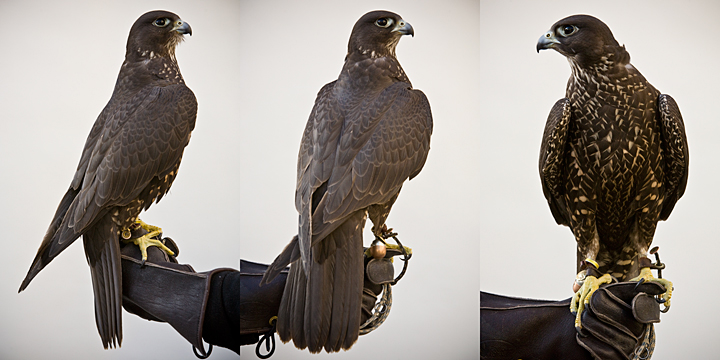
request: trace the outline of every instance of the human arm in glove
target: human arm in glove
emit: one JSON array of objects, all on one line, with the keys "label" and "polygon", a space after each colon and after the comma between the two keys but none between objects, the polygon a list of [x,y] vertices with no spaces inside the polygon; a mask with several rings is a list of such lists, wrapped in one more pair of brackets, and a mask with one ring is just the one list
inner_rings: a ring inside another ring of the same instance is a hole
[{"label": "human arm in glove", "polygon": [[573,359],[584,360],[601,359],[605,360],[624,359],[632,359],[635,351],[643,340],[652,323],[659,322],[659,305],[652,296],[665,292],[664,288],[657,283],[649,282],[637,286],[636,281],[603,285],[593,296],[587,311],[582,316],[583,329],[579,334],[574,327],[574,316],[568,309],[570,299],[559,301],[550,301],[521,299],[481,292],[481,319],[480,334],[482,359]]}]

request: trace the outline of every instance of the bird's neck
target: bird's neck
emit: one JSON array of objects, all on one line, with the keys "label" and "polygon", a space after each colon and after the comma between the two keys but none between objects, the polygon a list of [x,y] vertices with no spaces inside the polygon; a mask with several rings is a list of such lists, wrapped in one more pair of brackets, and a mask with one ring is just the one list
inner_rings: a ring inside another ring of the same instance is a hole
[{"label": "bird's neck", "polygon": [[603,56],[597,61],[591,64],[581,64],[568,57],[572,72],[572,82],[585,85],[590,84],[612,86],[624,86],[645,83],[645,80],[636,68],[624,59],[618,60],[617,56],[613,53]]},{"label": "bird's neck", "polygon": [[345,59],[353,59],[353,61],[357,61],[368,58],[375,58],[390,57],[396,60],[396,55],[395,51],[397,44],[399,41],[399,37],[393,42],[386,45],[380,45],[376,44],[363,46],[351,41],[348,46],[348,53]]},{"label": "bird's neck", "polygon": [[149,51],[147,52],[140,52],[127,55],[119,73],[115,88],[116,90],[121,89],[126,92],[134,92],[141,88],[148,86],[165,86],[185,83],[174,56],[161,56]]},{"label": "bird's neck", "polygon": [[628,63],[615,63],[610,58],[603,62],[591,67],[582,67],[571,61],[572,75],[567,85],[566,97],[570,99],[573,104],[584,103],[590,101],[597,104],[623,104],[633,99],[632,93],[650,91],[651,97],[657,96],[658,92],[643,76],[634,66]]},{"label": "bird's neck", "polygon": [[410,82],[399,62],[394,56],[375,56],[371,53],[364,54],[360,52],[356,52],[348,54],[337,84],[340,88],[361,89],[365,91],[376,89],[380,91],[395,82]]}]

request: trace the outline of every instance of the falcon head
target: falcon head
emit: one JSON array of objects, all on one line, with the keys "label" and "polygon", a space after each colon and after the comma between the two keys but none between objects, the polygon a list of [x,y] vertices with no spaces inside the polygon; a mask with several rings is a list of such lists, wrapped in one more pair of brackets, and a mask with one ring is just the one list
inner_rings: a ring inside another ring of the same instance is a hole
[{"label": "falcon head", "polygon": [[184,34],[192,35],[192,31],[189,24],[181,20],[179,16],[171,12],[158,10],[145,13],[132,26],[128,39],[126,51],[126,56],[133,54],[143,58],[152,58],[157,56],[174,58],[175,48],[183,39]]},{"label": "falcon head", "polygon": [[348,48],[348,54],[358,53],[364,55],[369,55],[373,58],[389,56],[395,57],[395,49],[400,39],[404,35],[409,35],[414,36],[414,32],[412,26],[397,14],[387,11],[372,11],[362,16],[356,23],[353,28],[350,38]]},{"label": "falcon head", "polygon": [[629,64],[629,55],[623,46],[619,45],[608,26],[600,20],[592,16],[586,15],[575,15],[563,19],[555,23],[550,30],[541,36],[537,43],[536,50],[553,49],[581,67],[587,68],[595,64],[605,61],[612,56],[616,64]]}]

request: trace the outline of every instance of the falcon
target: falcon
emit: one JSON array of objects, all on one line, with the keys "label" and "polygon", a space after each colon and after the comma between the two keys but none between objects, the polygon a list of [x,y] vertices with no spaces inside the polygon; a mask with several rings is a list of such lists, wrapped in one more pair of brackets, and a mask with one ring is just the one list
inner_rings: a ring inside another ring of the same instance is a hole
[{"label": "falcon", "polygon": [[624,46],[620,46],[606,24],[594,17],[586,15],[574,15],[556,22],[538,41],[536,50],[552,49],[567,57],[572,71],[564,98],[555,103],[547,120],[541,147],[539,167],[543,191],[556,222],[570,227],[577,242],[577,259],[578,275],[570,311],[577,312],[576,327],[580,327],[580,316],[592,293],[603,283],[611,282],[613,276],[621,281],[651,280],[662,283],[668,291],[662,296],[666,306],[670,305],[672,283],[664,279],[655,279],[650,271],[647,255],[659,220],[666,220],[685,190],[688,173],[688,149],[683,120],[675,100],[654,88],[630,62],[630,56]]},{"label": "falcon", "polygon": [[143,15],[133,24],[128,37],[125,59],[121,67],[111,98],[96,120],[85,143],[77,170],[66,193],[62,199],[27,275],[18,291],[23,291],[34,277],[57,256],[78,238],[82,236],[87,261],[90,267],[95,301],[95,320],[104,348],[120,346],[122,341],[121,307],[122,301],[122,286],[119,235],[128,240],[131,228],[141,225],[151,232],[145,236],[130,240],[139,245],[146,260],[146,246],[158,246],[169,252],[159,241],[149,239],[161,233],[161,229],[146,225],[137,219],[140,212],[162,198],[168,191],[177,174],[184,148],[188,143],[196,121],[197,101],[192,91],[185,85],[175,57],[176,46],[183,40],[183,35],[192,33],[190,25],[173,13],[165,11],[152,11]]},{"label": "falcon", "polygon": [[402,35],[414,35],[412,26],[395,13],[384,11],[373,11],[362,16],[353,27],[344,64],[338,79],[322,87],[318,94],[302,137],[297,164],[296,208],[299,213],[298,234],[274,261],[264,275],[261,284],[268,283],[291,262],[290,268],[277,319],[277,331],[284,343],[293,340],[295,346],[316,353],[324,349],[330,353],[349,348],[356,342],[359,333],[364,273],[362,231],[368,215],[374,225],[372,229],[376,237],[383,237],[388,231],[385,222],[405,180],[414,178],[421,170],[427,158],[433,124],[429,103],[422,91],[413,89],[395,54],[396,47]]}]

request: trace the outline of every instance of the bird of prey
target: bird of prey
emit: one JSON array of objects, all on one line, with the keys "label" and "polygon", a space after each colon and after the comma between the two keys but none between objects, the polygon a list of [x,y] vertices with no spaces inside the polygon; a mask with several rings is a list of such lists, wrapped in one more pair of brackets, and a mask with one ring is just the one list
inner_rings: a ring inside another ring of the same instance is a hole
[{"label": "bird of prey", "polygon": [[[185,34],[191,34],[191,27],[174,13],[163,11],[152,11],[143,15],[133,24],[128,37],[125,59],[121,67],[111,98],[96,120],[85,143],[78,167],[68,190],[61,201],[20,290],[24,290],[36,275],[82,234],[86,258],[90,267],[95,301],[95,315],[96,323],[104,348],[122,345],[121,311],[122,295],[119,234],[129,239],[129,229],[135,226],[139,213],[164,196],[175,179],[184,149],[188,142],[196,121],[197,101],[192,91],[184,83],[175,56],[175,50]],[[156,227],[148,227],[152,232],[134,241],[144,251],[150,245],[164,247],[158,242],[149,239],[162,231]]]},{"label": "bird of prey", "polygon": [[606,24],[594,17],[586,15],[574,15],[558,21],[539,39],[536,50],[553,49],[568,58],[572,71],[564,98],[556,102],[548,117],[542,141],[539,165],[543,191],[556,222],[570,227],[577,242],[577,263],[579,274],[571,310],[577,313],[576,325],[591,294],[601,283],[611,282],[611,275],[621,281],[645,279],[662,282],[668,290],[663,296],[668,307],[673,284],[663,279],[654,279],[648,267],[647,254],[659,220],[666,220],[686,188],[688,172],[688,149],[683,120],[675,100],[654,88],[630,62],[630,56],[624,46],[620,46]]},{"label": "bird of prey", "polygon": [[296,347],[318,353],[324,348],[328,353],[350,348],[358,338],[361,314],[361,303],[364,273],[362,232],[367,216],[373,223],[373,234],[383,236],[388,231],[385,222],[405,180],[414,178],[421,171],[428,154],[432,129],[432,118],[429,103],[422,91],[414,89],[396,57],[396,47],[402,35],[414,35],[413,28],[397,14],[386,11],[373,11],[362,16],[353,27],[344,64],[338,79],[322,87],[318,94],[302,137],[297,164],[296,208],[299,213],[298,233],[275,260],[264,276],[262,284],[269,283],[286,265],[291,264],[278,315],[277,330],[284,343],[293,340]]}]

